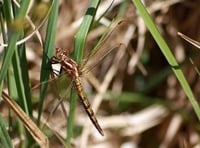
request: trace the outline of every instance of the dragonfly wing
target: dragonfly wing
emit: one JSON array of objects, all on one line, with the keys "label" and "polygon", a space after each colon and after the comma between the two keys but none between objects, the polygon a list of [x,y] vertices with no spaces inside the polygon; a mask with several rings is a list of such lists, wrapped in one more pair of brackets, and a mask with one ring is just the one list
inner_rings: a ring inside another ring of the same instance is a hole
[{"label": "dragonfly wing", "polygon": [[121,28],[126,24],[125,21],[122,20],[115,23],[110,27],[108,28],[112,31],[110,31],[105,35],[101,35],[104,36],[100,39],[101,41],[101,43],[98,43],[93,50],[89,55],[86,60],[85,60],[81,66],[81,71],[83,72],[87,72],[94,68],[97,65],[108,55],[111,53],[112,53],[121,46],[121,43],[118,41],[114,40],[117,33],[119,33]]},{"label": "dragonfly wing", "polygon": [[118,46],[109,49],[106,53],[102,54],[97,57],[94,57],[90,58],[90,59],[82,71],[82,73],[88,73],[90,71],[99,64],[102,62],[100,61],[102,61],[106,58],[112,53],[116,52],[117,48],[118,50],[121,44],[116,45]]}]

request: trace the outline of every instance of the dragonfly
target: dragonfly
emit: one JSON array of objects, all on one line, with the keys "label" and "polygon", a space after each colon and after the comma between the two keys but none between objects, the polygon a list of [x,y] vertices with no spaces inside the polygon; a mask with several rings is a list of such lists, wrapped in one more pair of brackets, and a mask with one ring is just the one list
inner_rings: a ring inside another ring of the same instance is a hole
[{"label": "dragonfly", "polygon": [[[101,135],[104,136],[104,133],[94,113],[88,100],[84,94],[83,91],[83,87],[80,78],[83,73],[83,66],[86,66],[87,68],[87,70],[94,67],[109,54],[116,49],[119,49],[119,46],[123,45],[120,43],[113,48],[107,49],[103,49],[103,51],[97,56],[95,56],[95,61],[92,65],[90,62],[91,61],[87,59],[86,63],[85,64],[80,66],[76,61],[71,58],[70,57],[70,51],[62,48],[56,48],[55,54],[56,55],[51,58],[51,62],[52,66],[54,63],[55,65],[60,64],[60,68],[61,68],[58,72],[57,70],[55,71],[53,70],[56,75],[60,75],[59,74],[62,70],[71,80],[73,85],[84,108],[91,121]],[[115,32],[117,30],[122,23],[122,21],[119,21],[110,32],[108,32],[106,38],[105,36],[101,43],[98,47],[95,52],[88,56],[95,55],[97,53],[106,42],[109,42],[108,38],[110,38],[114,31]],[[87,62],[87,66],[86,65]]]},{"label": "dragonfly", "polygon": [[104,135],[103,131],[98,122],[96,117],[95,116],[93,111],[89,102],[83,93],[83,87],[80,80],[80,76],[82,72],[81,71],[78,64],[73,59],[69,57],[70,55],[70,54],[69,50],[65,50],[62,48],[56,48],[56,53],[54,57],[52,58],[51,63],[54,64],[60,64],[61,66],[61,70],[71,79],[79,97],[84,107],[84,108],[90,119],[96,128],[102,136]]}]

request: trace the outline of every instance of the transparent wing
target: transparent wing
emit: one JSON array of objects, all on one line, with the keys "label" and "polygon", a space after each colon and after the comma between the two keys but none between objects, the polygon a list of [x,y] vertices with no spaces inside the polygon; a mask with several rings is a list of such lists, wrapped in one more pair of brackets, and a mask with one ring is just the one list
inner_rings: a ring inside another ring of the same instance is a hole
[{"label": "transparent wing", "polygon": [[108,55],[113,52],[121,46],[121,44],[119,40],[117,42],[116,35],[116,34],[120,33],[123,26],[126,24],[124,20],[120,20],[122,21],[118,21],[115,23],[111,23],[111,27],[110,25],[101,37],[97,44],[94,48],[93,50],[82,63],[81,68],[81,72],[87,72],[94,68],[97,65]]},{"label": "transparent wing", "polygon": [[38,88],[42,85],[56,80],[57,78],[61,76],[60,72],[61,74],[61,67],[60,63],[55,63],[54,65],[53,63],[50,69],[47,69],[51,71],[50,73],[51,77],[52,78],[47,81],[44,81],[39,83],[39,82],[32,87],[32,90],[34,90]]},{"label": "transparent wing", "polygon": [[112,48],[111,48],[106,52],[102,54],[99,54],[98,57],[94,56],[90,58],[90,59],[82,70],[81,72],[84,73],[88,73],[90,71],[99,64],[102,62],[100,61],[103,61],[109,54],[114,53],[115,53],[116,50],[119,49],[122,44],[119,43],[119,44]]}]

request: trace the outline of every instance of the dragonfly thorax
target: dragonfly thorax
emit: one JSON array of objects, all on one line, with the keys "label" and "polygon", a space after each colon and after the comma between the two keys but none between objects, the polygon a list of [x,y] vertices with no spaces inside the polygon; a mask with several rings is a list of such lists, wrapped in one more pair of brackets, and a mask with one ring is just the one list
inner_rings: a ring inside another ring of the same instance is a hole
[{"label": "dragonfly thorax", "polygon": [[79,67],[77,63],[72,59],[69,56],[69,50],[65,50],[61,48],[56,48],[56,53],[54,57],[53,56],[51,63],[52,61],[52,68],[55,74],[59,75],[61,71],[64,71],[67,75],[73,79],[75,77],[79,75]]}]

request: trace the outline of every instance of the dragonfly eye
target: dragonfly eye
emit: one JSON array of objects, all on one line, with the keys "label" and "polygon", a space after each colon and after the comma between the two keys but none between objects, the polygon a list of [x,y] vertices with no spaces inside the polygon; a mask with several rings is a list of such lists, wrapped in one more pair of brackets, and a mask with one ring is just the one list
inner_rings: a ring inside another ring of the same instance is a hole
[{"label": "dragonfly eye", "polygon": [[61,54],[68,57],[70,54],[69,50],[62,50]]},{"label": "dragonfly eye", "polygon": [[69,56],[70,52],[69,50],[65,50],[61,48],[56,48],[56,56],[58,59],[62,59],[63,56]]}]

